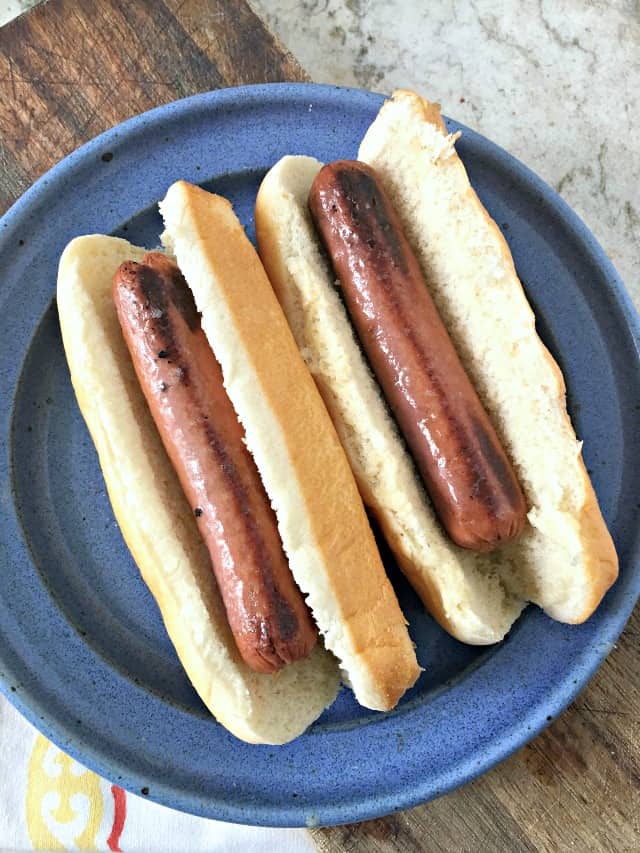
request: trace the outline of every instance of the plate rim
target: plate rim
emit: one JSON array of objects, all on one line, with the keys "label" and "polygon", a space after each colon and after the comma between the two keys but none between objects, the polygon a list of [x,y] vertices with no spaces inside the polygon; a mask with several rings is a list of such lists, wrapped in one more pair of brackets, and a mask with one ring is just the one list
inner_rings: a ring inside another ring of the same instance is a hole
[{"label": "plate rim", "polygon": [[[384,96],[355,88],[306,83],[274,83],[226,88],[197,94],[165,104],[130,118],[86,142],[47,171],[7,210],[0,220],[0,258],[6,250],[4,236],[13,223],[37,205],[42,194],[50,191],[50,185],[103,147],[122,136],[124,140],[146,127],[163,123],[170,110],[182,113],[208,106],[269,101],[294,101],[304,94],[304,99],[334,98],[361,99],[371,105],[373,97],[380,103]],[[588,227],[553,188],[515,157],[487,138],[456,121],[455,125],[487,156],[497,159],[522,180],[542,195],[589,252],[606,279],[608,289],[621,313],[638,355],[640,351],[640,317],[614,266]],[[234,822],[268,826],[305,826],[309,824],[307,807],[287,805],[276,816],[270,806],[251,805],[246,809],[231,809],[224,803],[223,808],[203,809],[189,799],[189,809],[173,787],[155,784],[153,800],[195,814]],[[66,752],[108,779],[116,765],[93,751],[71,726],[65,727],[56,720],[45,720],[47,710],[35,700],[29,702],[30,690],[10,693],[10,678],[0,682],[0,690],[36,728],[57,744],[72,736],[76,743],[62,747]],[[400,803],[394,795],[367,795],[356,804],[322,806],[322,826],[366,819],[413,806],[426,801],[420,783],[410,785]],[[439,796],[484,773],[535,737],[550,722],[542,716],[540,724],[524,732],[518,725],[504,743],[491,745],[488,758],[467,772],[457,772],[451,782],[431,796]],[[603,637],[603,642],[609,649],[623,630],[640,594],[640,540],[636,537],[633,559],[626,569],[629,576],[626,580],[631,586],[630,595]],[[547,696],[538,703],[554,718],[572,702],[606,658],[608,652],[591,652],[587,665],[580,672],[571,689],[554,705]],[[139,789],[135,772],[122,780],[123,787],[134,792]],[[11,438],[2,434],[0,439],[10,452]],[[3,653],[0,648],[0,663],[4,666]]]}]

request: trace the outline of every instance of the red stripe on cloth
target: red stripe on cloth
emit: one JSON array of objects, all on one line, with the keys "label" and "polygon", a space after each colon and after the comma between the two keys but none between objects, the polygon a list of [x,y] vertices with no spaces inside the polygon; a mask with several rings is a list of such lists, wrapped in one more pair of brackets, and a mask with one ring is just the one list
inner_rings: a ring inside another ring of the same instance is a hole
[{"label": "red stripe on cloth", "polygon": [[107,844],[110,851],[114,853],[122,853],[119,843],[120,837],[124,826],[126,815],[126,795],[124,790],[116,785],[112,785],[111,790],[114,800],[114,817],[111,832],[107,840]]}]

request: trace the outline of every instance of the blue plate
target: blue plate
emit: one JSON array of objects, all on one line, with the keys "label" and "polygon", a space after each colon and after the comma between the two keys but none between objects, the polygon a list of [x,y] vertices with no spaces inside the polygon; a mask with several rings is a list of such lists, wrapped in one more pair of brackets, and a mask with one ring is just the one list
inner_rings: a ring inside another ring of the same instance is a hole
[{"label": "blue plate", "polygon": [[141,115],[91,141],[47,173],[4,217],[0,231],[0,370],[3,393],[1,479],[0,673],[3,691],[28,719],[67,752],[116,783],[177,809],[228,821],[283,826],[332,824],[371,818],[433,798],[475,777],[533,737],[573,699],[609,652],[640,592],[637,513],[640,497],[637,473],[640,388],[637,316],[611,264],[584,225],[549,187],[498,147],[465,127],[458,149],[483,202],[504,231],[537,316],[540,333],[561,365],[568,383],[570,409],[605,516],[614,535],[621,563],[621,576],[594,617],[581,627],[562,626],[529,607],[503,644],[487,649],[466,647],[451,639],[430,619],[384,552],[426,673],[393,713],[382,715],[361,709],[347,690],[306,734],[285,747],[249,746],[235,739],[209,716],[189,684],[164,631],[156,605],[139,576],[113,518],[96,456],[75,402],[61,343],[54,297],[58,257],[72,236],[94,232],[114,233],[148,246],[156,246],[162,225],[154,205],[172,181],[183,178],[229,196],[252,237],[254,197],[264,172],[284,153],[307,153],[324,160],[355,156],[359,141],[383,100],[367,92],[319,86],[286,84],[232,89],[200,95]]}]

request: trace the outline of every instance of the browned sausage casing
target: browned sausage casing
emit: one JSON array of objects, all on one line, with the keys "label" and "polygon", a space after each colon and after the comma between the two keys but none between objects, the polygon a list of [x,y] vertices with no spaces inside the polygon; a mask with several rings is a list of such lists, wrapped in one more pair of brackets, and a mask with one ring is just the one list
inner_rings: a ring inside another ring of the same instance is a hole
[{"label": "browned sausage casing", "polygon": [[253,460],[243,442],[244,433],[225,390],[221,370],[203,333],[193,297],[177,266],[160,253],[148,253],[141,264],[126,261],[114,275],[113,294],[119,320],[141,386],[164,445],[196,517],[199,528],[207,546],[235,642],[245,662],[257,672],[272,673],[291,662],[307,656],[316,642],[317,632],[306,605],[294,581],[284,555],[273,512]]},{"label": "browned sausage casing", "polygon": [[418,263],[402,231],[400,221],[372,168],[357,161],[338,161],[324,167],[317,176],[309,194],[310,211],[339,278],[343,297],[363,348],[410,449],[442,523],[453,541],[463,547],[485,552],[513,538],[522,530],[526,516],[526,502],[512,467],[457,354],[427,288]]}]

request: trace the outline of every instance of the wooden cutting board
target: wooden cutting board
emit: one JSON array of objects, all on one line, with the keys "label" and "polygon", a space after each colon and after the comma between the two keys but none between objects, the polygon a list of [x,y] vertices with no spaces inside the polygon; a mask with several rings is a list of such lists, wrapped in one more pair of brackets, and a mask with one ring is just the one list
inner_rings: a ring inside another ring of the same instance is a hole
[{"label": "wooden cutting board", "polygon": [[[43,172],[83,142],[124,119],[155,106],[211,88],[269,81],[303,81],[309,79],[297,61],[282,47],[243,0],[50,0],[0,30],[0,212],[4,211]],[[640,668],[637,661],[640,613],[637,609],[619,643],[595,678],[574,704],[539,737],[486,776],[439,800],[384,819],[342,827],[314,830],[311,836],[321,851],[496,851],[640,851]],[[293,7],[291,14],[304,14],[303,5]]]}]

